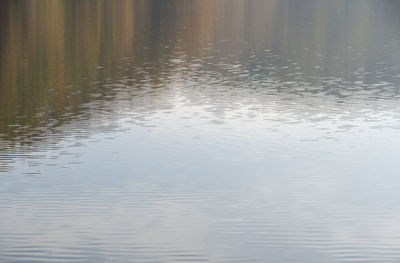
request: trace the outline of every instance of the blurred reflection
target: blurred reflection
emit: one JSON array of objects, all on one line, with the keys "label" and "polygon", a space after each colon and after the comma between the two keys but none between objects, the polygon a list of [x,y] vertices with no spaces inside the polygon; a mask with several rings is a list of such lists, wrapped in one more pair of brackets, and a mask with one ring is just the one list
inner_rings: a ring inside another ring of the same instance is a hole
[{"label": "blurred reflection", "polygon": [[[157,86],[161,84],[160,75],[170,70],[169,57],[183,49],[189,54],[194,54],[211,39],[215,5],[214,1],[189,2],[181,1],[167,3],[163,1],[51,1],[34,1],[29,2],[17,1],[2,1],[2,11],[8,15],[1,16],[1,44],[0,89],[1,109],[0,133],[5,134],[8,140],[20,140],[35,127],[45,127],[59,125],[86,113],[80,107],[93,100],[93,94],[100,93],[102,97],[94,96],[96,100],[114,100],[116,92],[113,88],[107,89],[104,84],[111,83],[117,79],[130,78],[139,84],[150,79],[147,84]],[[190,29],[179,28],[183,23],[190,25]],[[149,72],[143,73],[143,68],[147,65]],[[196,10],[197,16],[190,15],[192,10]],[[195,46],[185,43],[192,41]],[[184,22],[175,21],[177,17]]]},{"label": "blurred reflection", "polygon": [[[295,0],[31,0],[0,0],[0,173],[0,211],[5,223],[0,224],[0,255],[5,254],[4,260],[74,261],[100,262],[104,261],[123,262],[128,260],[158,261],[264,262],[268,256],[278,262],[378,261],[396,262],[399,257],[398,204],[398,170],[400,75],[399,1]],[[282,259],[277,247],[287,249],[291,258]],[[16,176],[21,174],[34,176],[34,180]]]},{"label": "blurred reflection", "polygon": [[[215,78],[213,84],[227,86],[220,96],[234,99],[243,99],[225,93],[232,93],[231,86],[241,86],[240,92],[250,96],[249,87],[263,87],[262,93],[274,93],[276,101],[290,94],[298,97],[331,95],[333,99],[348,104],[347,97],[368,98],[372,95],[392,99],[398,95],[397,54],[399,43],[394,26],[389,23],[394,9],[400,7],[392,2],[377,4],[366,0],[350,4],[345,1],[248,1],[143,1],[139,0],[105,1],[34,1],[2,1],[1,31],[0,92],[0,131],[7,141],[26,142],[39,138],[34,131],[38,126],[41,132],[75,119],[90,118],[86,104],[92,101],[117,100],[119,89],[111,85],[122,80],[130,81],[123,83],[131,96],[144,95],[133,88],[152,87],[152,96],[157,93],[168,100],[168,83],[188,79],[194,75],[190,82],[213,87],[204,80]],[[256,98],[262,105],[266,99],[257,92]],[[213,98],[216,94],[208,90],[203,95]],[[224,103],[231,104],[232,100],[223,100]]]}]

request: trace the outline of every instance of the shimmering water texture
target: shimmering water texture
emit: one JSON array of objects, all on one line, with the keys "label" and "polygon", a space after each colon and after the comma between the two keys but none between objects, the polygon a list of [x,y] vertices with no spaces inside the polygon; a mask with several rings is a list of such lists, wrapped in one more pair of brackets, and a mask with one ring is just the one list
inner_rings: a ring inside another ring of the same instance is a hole
[{"label": "shimmering water texture", "polygon": [[0,262],[116,262],[305,262],[400,262],[400,2],[388,0],[122,0],[115,1],[100,0],[0,0]]}]

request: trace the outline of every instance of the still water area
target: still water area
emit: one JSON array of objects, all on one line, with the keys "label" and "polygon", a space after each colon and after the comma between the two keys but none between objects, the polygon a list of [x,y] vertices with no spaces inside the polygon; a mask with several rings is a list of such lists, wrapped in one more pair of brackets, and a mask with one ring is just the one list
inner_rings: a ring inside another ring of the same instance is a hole
[{"label": "still water area", "polygon": [[0,4],[0,263],[71,262],[89,263],[94,262],[305,262],[400,262],[400,2],[391,0],[100,0],[2,0]]}]

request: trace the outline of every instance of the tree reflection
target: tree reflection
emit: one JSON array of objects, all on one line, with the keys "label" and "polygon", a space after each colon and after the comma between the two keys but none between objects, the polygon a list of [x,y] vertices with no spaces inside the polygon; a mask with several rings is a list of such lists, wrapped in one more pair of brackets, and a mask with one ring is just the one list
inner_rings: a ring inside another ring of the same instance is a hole
[{"label": "tree reflection", "polygon": [[[294,88],[284,89],[285,83],[295,82],[299,85],[317,87],[312,92],[327,94],[343,99],[337,88],[360,87],[359,91],[366,89],[367,85],[384,81],[396,84],[395,78],[397,55],[391,56],[386,52],[398,48],[399,43],[387,23],[392,18],[381,19],[387,12],[394,18],[393,10],[399,6],[391,2],[389,6],[365,2],[350,3],[343,1],[308,0],[303,2],[285,0],[253,1],[232,0],[170,1],[153,0],[83,1],[47,0],[17,1],[1,1],[0,18],[0,131],[6,141],[29,142],[34,138],[42,138],[31,134],[46,130],[51,133],[53,128],[72,121],[88,118],[94,114],[87,109],[92,102],[100,102],[99,107],[106,111],[104,101],[114,101],[114,106],[119,103],[120,89],[116,88],[116,82],[130,89],[130,96],[145,96],[147,88],[151,87],[151,97],[159,96],[160,101],[167,99],[170,85],[179,78],[179,70],[182,78],[188,74],[196,75],[196,81],[214,75],[223,78],[236,73],[227,69],[232,65],[239,64],[242,70],[242,87],[259,85],[267,89],[275,88],[264,83],[277,83],[280,88],[272,91],[285,98],[285,94],[298,92]],[[202,94],[211,98],[216,95],[204,88]],[[382,90],[370,85],[379,95]],[[224,107],[234,102],[224,100]],[[308,96],[306,92],[300,92],[299,96]],[[251,92],[242,91],[247,96],[251,96]],[[208,76],[198,76],[202,72]]]}]

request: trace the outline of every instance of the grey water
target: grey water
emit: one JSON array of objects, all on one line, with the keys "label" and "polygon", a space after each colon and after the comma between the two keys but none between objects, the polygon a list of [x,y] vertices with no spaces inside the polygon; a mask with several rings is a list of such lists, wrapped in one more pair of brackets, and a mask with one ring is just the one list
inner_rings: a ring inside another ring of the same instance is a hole
[{"label": "grey water", "polygon": [[400,2],[391,0],[140,0],[86,0],[5,0],[0,2],[0,262],[274,262],[400,262]]}]

